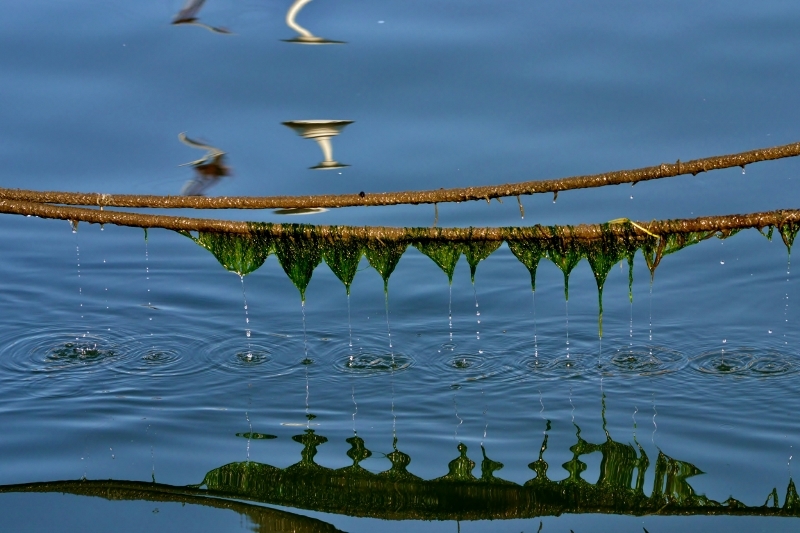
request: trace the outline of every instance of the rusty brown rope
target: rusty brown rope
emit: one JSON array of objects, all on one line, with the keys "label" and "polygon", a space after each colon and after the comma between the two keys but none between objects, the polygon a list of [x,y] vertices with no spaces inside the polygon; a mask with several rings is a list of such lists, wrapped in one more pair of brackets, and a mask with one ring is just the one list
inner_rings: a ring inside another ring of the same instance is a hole
[{"label": "rusty brown rope", "polygon": [[800,155],[800,142],[785,145],[720,156],[635,169],[550,180],[532,181],[510,184],[418,191],[327,195],[244,197],[157,196],[149,195],[116,195],[96,193],[52,192],[0,188],[0,199],[68,205],[146,208],[248,209],[309,208],[335,208],[357,206],[376,206],[474,201],[543,193],[557,194],[562,191],[640,182],[739,166]]},{"label": "rusty brown rope", "polygon": [[[450,241],[487,240],[505,240],[509,238],[548,238],[555,237],[592,240],[599,238],[609,231],[619,235],[628,234],[632,231],[644,238],[648,235],[718,231],[723,233],[747,228],[782,227],[788,224],[800,225],[800,210],[793,209],[755,213],[680,219],[634,222],[630,225],[621,223],[610,224],[584,224],[554,228],[549,226],[462,228],[413,228],[353,226],[314,226],[315,235],[323,237],[330,236],[385,240],[407,239],[411,234],[418,239],[438,239]],[[45,218],[145,228],[160,228],[178,231],[193,231],[247,234],[258,232],[268,232],[279,237],[297,226],[289,224],[270,224],[135,213],[75,207],[56,206],[31,202],[0,200],[0,213],[35,216]]]}]

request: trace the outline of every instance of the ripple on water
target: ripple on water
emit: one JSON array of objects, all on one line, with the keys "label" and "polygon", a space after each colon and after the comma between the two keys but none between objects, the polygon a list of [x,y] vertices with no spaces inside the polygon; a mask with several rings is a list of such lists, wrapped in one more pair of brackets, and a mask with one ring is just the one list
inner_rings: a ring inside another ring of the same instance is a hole
[{"label": "ripple on water", "polygon": [[771,349],[735,348],[734,349],[718,350],[703,353],[689,361],[692,368],[704,374],[725,375],[735,375],[745,377],[756,377],[761,378],[783,376],[795,373],[798,369],[798,363],[795,356]]},{"label": "ripple on water", "polygon": [[218,335],[195,344],[192,356],[205,368],[209,370],[226,373],[234,373],[252,371],[264,376],[277,376],[290,373],[298,368],[296,339],[287,335],[273,334],[259,334],[246,340],[241,334],[233,335]]},{"label": "ripple on water", "polygon": [[446,373],[450,379],[455,379],[459,382],[470,382],[490,380],[502,382],[514,379],[514,368],[495,354],[485,351],[467,352],[447,351],[443,350],[436,357],[436,368],[438,372]]},{"label": "ripple on water", "polygon": [[335,359],[334,364],[334,368],[341,372],[356,374],[365,374],[369,375],[382,374],[404,371],[412,367],[414,363],[414,359],[402,353],[385,353],[365,352],[361,351],[356,353],[346,354]]},{"label": "ripple on water", "polygon": [[566,354],[553,355],[540,351],[538,357],[531,355],[524,356],[517,362],[517,366],[521,369],[520,374],[522,379],[550,380],[579,377],[587,377],[596,376],[598,372],[598,356],[579,352],[571,353],[568,358]]},{"label": "ripple on water", "polygon": [[114,371],[124,374],[137,375],[145,375],[157,377],[166,376],[170,377],[191,375],[201,372],[204,368],[196,359],[191,356],[198,341],[196,337],[175,333],[170,334],[146,335],[130,339],[127,343],[127,350],[123,357],[112,367]]},{"label": "ripple on water", "polygon": [[680,352],[664,347],[657,346],[650,348],[622,348],[602,356],[601,362],[605,376],[617,373],[643,375],[657,375],[676,372],[686,367],[688,363],[688,358]]},{"label": "ripple on water", "polygon": [[76,370],[95,367],[120,358],[127,352],[127,338],[118,332],[82,333],[61,329],[46,329],[37,331],[26,330],[23,334],[10,336],[0,339],[0,368],[18,375],[29,375],[33,373],[51,372],[63,370]]}]

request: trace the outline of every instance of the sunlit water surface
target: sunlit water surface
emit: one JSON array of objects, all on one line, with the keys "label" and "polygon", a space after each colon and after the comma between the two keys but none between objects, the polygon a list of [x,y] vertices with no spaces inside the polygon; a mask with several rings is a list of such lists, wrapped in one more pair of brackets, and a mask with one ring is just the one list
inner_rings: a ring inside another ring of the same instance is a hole
[{"label": "sunlit water surface", "polygon": [[[789,488],[800,443],[797,278],[779,236],[769,241],[754,230],[698,244],[664,258],[652,282],[643,258],[636,256],[631,303],[627,266],[612,269],[604,290],[603,339],[598,338],[596,283],[585,260],[572,272],[567,309],[561,272],[547,260],[540,264],[534,300],[527,271],[505,245],[478,266],[474,287],[463,257],[452,281],[427,257],[410,247],[388,283],[389,339],[383,281],[363,259],[349,296],[324,262],[315,271],[304,302],[273,256],[243,282],[188,238],[168,231],[80,225],[75,234],[67,222],[5,216],[0,221],[0,360],[1,484],[108,479],[211,489],[221,466],[262,464],[302,472],[358,466],[377,474],[399,464],[424,481],[450,475],[450,488],[490,475],[520,485],[540,476],[540,451],[552,483],[639,488],[646,498],[661,490],[674,502],[735,500],[751,508],[774,503],[798,511]],[[401,190],[540,179],[675,161],[796,141],[800,6],[786,2],[672,2],[660,6],[630,2],[313,1],[295,19],[316,36],[347,43],[312,47],[283,41],[301,36],[284,23],[291,1],[209,0],[198,15],[209,27],[171,24],[183,3],[159,0],[150,3],[26,2],[7,6],[0,24],[0,132],[4,187],[176,195],[193,171],[182,164],[200,154],[177,141],[181,131],[222,148],[233,171],[207,194],[252,195]],[[455,511],[412,515],[421,508],[384,499],[378,482],[357,506],[339,505],[342,489],[318,488],[318,498],[268,498],[226,509],[186,500],[76,496],[65,489],[0,495],[4,530],[205,530],[406,531],[410,525],[424,531],[715,531],[795,531],[798,518],[592,514],[592,506],[558,516],[503,518],[450,493]],[[439,206],[439,226],[521,225],[683,217],[797,207],[796,161],[788,160],[637,185],[525,198],[524,221],[515,201]],[[269,212],[203,213],[231,218],[332,224],[430,226],[435,218],[432,206],[337,210],[291,219]],[[332,140],[334,157],[349,167],[314,172],[325,153],[280,122],[309,119],[354,120]],[[609,441],[631,450],[626,463],[600,446]],[[285,475],[285,494],[303,477]],[[612,484],[604,472],[621,471]]]}]

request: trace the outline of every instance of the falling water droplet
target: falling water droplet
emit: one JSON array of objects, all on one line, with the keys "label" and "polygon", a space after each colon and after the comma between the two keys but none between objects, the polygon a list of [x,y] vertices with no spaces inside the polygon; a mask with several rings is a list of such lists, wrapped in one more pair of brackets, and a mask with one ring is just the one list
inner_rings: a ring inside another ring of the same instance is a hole
[{"label": "falling water droplet", "polygon": [[569,330],[569,319],[568,300],[566,300],[565,303],[566,330],[566,356],[568,360],[570,357],[570,353]]},{"label": "falling water droplet", "polygon": [[348,322],[349,342],[349,347],[351,351],[353,347],[352,336],[351,308],[350,296],[350,292],[348,290],[347,295]]}]

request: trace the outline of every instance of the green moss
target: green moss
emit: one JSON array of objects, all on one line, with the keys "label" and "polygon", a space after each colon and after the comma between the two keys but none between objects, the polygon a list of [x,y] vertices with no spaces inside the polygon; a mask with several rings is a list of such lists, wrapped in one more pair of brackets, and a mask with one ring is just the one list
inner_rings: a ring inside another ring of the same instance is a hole
[{"label": "green moss", "polygon": [[541,239],[518,239],[514,238],[506,241],[509,248],[513,254],[528,270],[530,274],[532,291],[535,291],[536,275],[538,265],[541,259],[547,255],[547,244]]},{"label": "green moss", "polygon": [[[580,243],[573,239],[565,239],[557,236],[549,240],[547,257],[561,270],[564,276],[564,284],[565,298],[568,302],[569,296],[569,277],[572,271],[585,255],[584,248]],[[560,227],[552,227],[553,234],[557,235],[562,232]]]},{"label": "green moss", "polygon": [[[337,277],[345,286],[348,295],[349,295],[352,282],[357,271],[361,258],[364,253],[364,243],[361,239],[345,238],[338,236],[328,239],[323,239],[320,244],[322,257],[326,263]],[[338,233],[335,228],[333,228],[334,234]]]},{"label": "green moss", "polygon": [[276,255],[282,267],[292,282],[300,292],[302,301],[305,302],[305,292],[313,274],[313,270],[319,265],[322,259],[320,241],[311,226],[294,225],[280,238],[275,240],[274,247]]},{"label": "green moss", "polygon": [[499,248],[503,241],[489,241],[475,240],[463,245],[464,254],[470,267],[471,278],[473,285],[474,283],[476,269],[479,262],[485,259]]},{"label": "green moss", "polygon": [[782,239],[787,248],[789,254],[791,253],[791,249],[794,241],[800,228],[799,224],[790,221],[780,226],[779,229]]},{"label": "green moss", "polygon": [[372,240],[365,245],[364,252],[370,265],[379,273],[384,282],[384,290],[388,292],[388,282],[390,277],[407,247],[408,243],[404,241],[386,241]]},{"label": "green moss", "polygon": [[459,242],[422,241],[413,243],[417,249],[430,258],[438,265],[447,276],[449,284],[452,284],[452,279],[456,265],[464,249],[464,245]]},{"label": "green moss", "polygon": [[200,232],[196,238],[187,233],[182,233],[191,238],[198,244],[212,253],[219,262],[226,270],[236,273],[241,276],[245,276],[261,267],[273,249],[273,241],[270,236],[262,232],[247,234],[235,234]]},{"label": "green moss", "polygon": [[583,244],[586,256],[595,278],[598,289],[599,315],[598,319],[599,335],[602,338],[603,298],[603,290],[604,284],[611,269],[625,257],[629,257],[629,298],[631,293],[632,279],[632,270],[631,259],[637,248],[634,232],[631,223],[626,223],[628,231],[622,236],[618,236],[612,233],[609,223],[601,225],[602,238]]},{"label": "green moss", "polygon": [[705,231],[703,232],[679,233],[662,235],[658,238],[650,237],[645,240],[641,248],[644,257],[651,274],[651,283],[654,277],[656,268],[657,268],[664,256],[674,253],[684,248],[708,239],[716,235],[716,231]]}]

